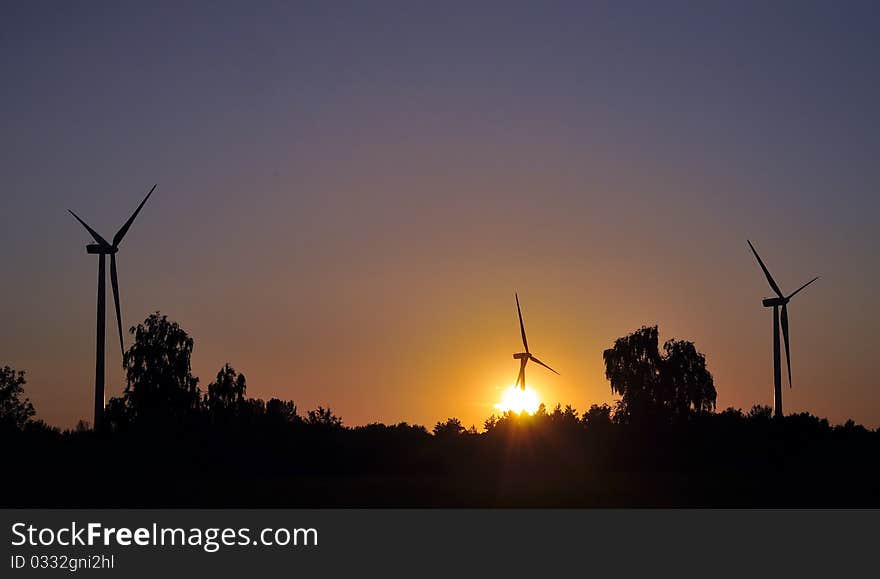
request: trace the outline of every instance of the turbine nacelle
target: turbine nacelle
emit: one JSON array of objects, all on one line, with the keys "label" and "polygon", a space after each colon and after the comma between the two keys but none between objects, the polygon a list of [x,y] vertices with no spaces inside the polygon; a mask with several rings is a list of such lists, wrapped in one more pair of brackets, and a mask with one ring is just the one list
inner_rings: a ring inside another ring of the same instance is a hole
[{"label": "turbine nacelle", "polygon": [[108,247],[98,244],[87,244],[86,249],[88,254],[99,254],[110,255],[114,254],[118,252],[118,247]]},{"label": "turbine nacelle", "polygon": [[532,356],[528,353],[514,353],[513,356],[514,359],[528,359]]},{"label": "turbine nacelle", "polygon": [[772,307],[783,306],[788,303],[789,299],[775,297],[777,298],[765,298],[761,301],[764,307]]}]

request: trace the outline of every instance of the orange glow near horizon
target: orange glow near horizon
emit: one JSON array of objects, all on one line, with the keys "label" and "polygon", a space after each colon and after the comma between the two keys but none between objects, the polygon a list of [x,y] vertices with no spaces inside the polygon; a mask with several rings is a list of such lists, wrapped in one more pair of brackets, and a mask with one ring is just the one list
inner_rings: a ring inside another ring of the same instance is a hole
[{"label": "orange glow near horizon", "polygon": [[527,385],[524,390],[515,385],[511,385],[504,391],[500,402],[495,404],[495,408],[501,412],[506,412],[511,411],[520,414],[524,412],[530,415],[534,414],[538,409],[540,404],[537,392]]}]

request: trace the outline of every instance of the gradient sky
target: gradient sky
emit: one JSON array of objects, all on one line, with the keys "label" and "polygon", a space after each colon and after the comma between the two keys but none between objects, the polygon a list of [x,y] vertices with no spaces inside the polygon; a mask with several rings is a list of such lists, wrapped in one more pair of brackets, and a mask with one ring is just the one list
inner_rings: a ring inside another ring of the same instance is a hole
[{"label": "gradient sky", "polygon": [[[192,364],[204,387],[227,360],[247,375],[250,396],[293,398],[302,410],[328,404],[350,424],[406,421],[429,424],[452,415],[479,426],[519,368],[510,355],[520,349],[513,293],[519,291],[532,350],[563,376],[529,368],[529,381],[547,404],[572,403],[581,409],[612,399],[600,356],[614,339],[644,324],[659,324],[662,338],[691,338],[706,355],[718,387],[718,407],[772,404],[771,313],[759,301],[771,293],[745,242],[751,238],[785,291],[819,274],[823,276],[791,303],[794,389],[784,388],[785,409],[880,426],[877,360],[880,149],[880,7],[874,2],[530,2],[406,2],[380,2],[5,2],[0,10],[0,163],[3,179],[0,362],[28,371],[28,391],[41,418],[63,427],[92,416],[96,259],[83,251],[89,237],[64,210],[71,207],[107,237],[114,233],[154,182],[160,186],[123,243],[119,265],[125,327],[158,309],[181,323],[196,340]],[[108,308],[108,394],[119,395],[124,380]]]}]

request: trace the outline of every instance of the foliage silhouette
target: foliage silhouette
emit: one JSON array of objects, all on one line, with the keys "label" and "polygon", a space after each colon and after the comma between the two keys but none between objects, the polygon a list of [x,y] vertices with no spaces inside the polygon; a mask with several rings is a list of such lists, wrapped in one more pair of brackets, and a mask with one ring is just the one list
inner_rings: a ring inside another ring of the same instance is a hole
[{"label": "foliage silhouette", "polygon": [[0,371],[0,428],[22,430],[35,414],[35,410],[29,399],[23,396],[25,382],[25,371],[17,371],[9,366],[4,366]]},{"label": "foliage silhouette", "polygon": [[621,395],[615,415],[616,419],[623,422],[649,422],[688,418],[692,414],[712,412],[715,406],[716,394],[713,378],[707,367],[704,355],[698,352],[691,341],[668,340],[660,353],[657,326],[645,326],[628,335],[616,340],[613,347],[604,351],[605,374],[611,385],[612,392]]},{"label": "foliage silhouette", "polygon": [[598,405],[592,404],[588,410],[584,414],[582,418],[584,425],[590,428],[608,428],[612,423],[612,408],[607,404]]},{"label": "foliage silhouette", "polygon": [[[104,411],[113,428],[98,436],[85,425],[63,432],[32,419],[33,409],[22,397],[23,373],[3,369],[4,390],[20,403],[16,427],[3,431],[4,465],[13,476],[0,477],[0,506],[69,507],[134,507],[523,506],[804,507],[880,506],[880,465],[874,458],[880,449],[880,434],[849,421],[838,427],[807,413],[774,420],[768,407],[714,411],[715,391],[703,356],[688,342],[669,341],[661,354],[655,328],[645,328],[618,341],[605,357],[612,386],[627,402],[591,406],[582,413],[570,405],[541,406],[534,415],[509,412],[488,417],[480,434],[454,417],[437,423],[430,432],[422,425],[376,423],[348,428],[330,408],[320,406],[301,415],[293,400],[247,398],[247,379],[226,363],[201,397],[189,363],[194,342],[178,325],[155,313],[133,330],[137,338],[125,358],[130,383],[123,397],[112,399]],[[767,492],[782,486],[786,494]]]},{"label": "foliage silhouette", "polygon": [[342,418],[337,416],[332,413],[331,409],[318,406],[317,409],[308,411],[305,423],[312,426],[328,429],[338,429],[342,427]]},{"label": "foliage silhouette", "polygon": [[443,422],[437,422],[432,431],[435,436],[456,436],[464,433],[467,431],[458,418],[450,418]]},{"label": "foliage silhouette", "polygon": [[179,423],[189,418],[199,410],[200,398],[197,379],[191,373],[191,356],[193,348],[193,340],[176,322],[172,322],[158,312],[154,312],[143,323],[129,329],[134,336],[134,343],[124,355],[123,362],[127,377],[127,384],[124,395],[124,412],[130,421],[145,422],[156,424]]},{"label": "foliage silhouette", "polygon": [[301,418],[297,415],[297,405],[292,401],[285,401],[275,398],[271,398],[266,405],[266,417],[269,422],[281,425],[286,424],[295,424],[301,422]]},{"label": "foliage silhouette", "polygon": [[204,402],[209,412],[226,412],[233,411],[244,402],[244,397],[247,388],[245,375],[236,372],[227,362],[217,375],[216,381],[209,384],[207,393]]},{"label": "foliage silhouette", "polygon": [[208,385],[207,392],[202,401],[202,408],[213,423],[228,423],[236,420],[245,419],[249,415],[258,414],[264,412],[260,406],[263,402],[249,401],[245,398],[247,387],[245,375],[238,372],[227,362],[217,374],[216,380]]}]

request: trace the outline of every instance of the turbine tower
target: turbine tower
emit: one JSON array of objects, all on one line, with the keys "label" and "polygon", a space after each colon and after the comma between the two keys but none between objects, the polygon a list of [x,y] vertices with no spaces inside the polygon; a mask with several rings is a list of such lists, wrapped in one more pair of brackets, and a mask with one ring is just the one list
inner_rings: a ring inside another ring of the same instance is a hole
[{"label": "turbine tower", "polygon": [[85,247],[88,254],[98,254],[97,328],[94,412],[94,428],[97,433],[103,431],[104,393],[105,339],[105,312],[106,308],[105,299],[105,256],[110,255],[110,275],[115,307],[117,326],[121,352],[124,354],[123,337],[116,260],[116,256],[121,242],[135,219],[155,189],[154,185],[132,215],[116,233],[113,238],[112,243],[108,242],[71,210],[67,209],[90,234],[96,243],[89,244]]},{"label": "turbine tower", "polygon": [[525,352],[517,353],[513,353],[513,359],[520,359],[520,368],[516,383],[515,385],[519,385],[522,390],[525,390],[525,369],[528,362],[530,360],[548,369],[558,375],[558,372],[532,355],[529,350],[520,305],[518,298],[518,294],[515,293],[519,322],[523,344]]},{"label": "turbine tower", "polygon": [[782,402],[782,389],[780,347],[780,327],[781,327],[785,350],[789,383],[790,389],[792,384],[791,375],[789,332],[787,305],[794,296],[819,278],[815,277],[803,285],[790,295],[785,296],[773,278],[752,244],[748,239],[747,241],[776,297],[762,299],[763,307],[773,307],[773,353],[774,375],[774,417],[779,418],[783,417]]}]

